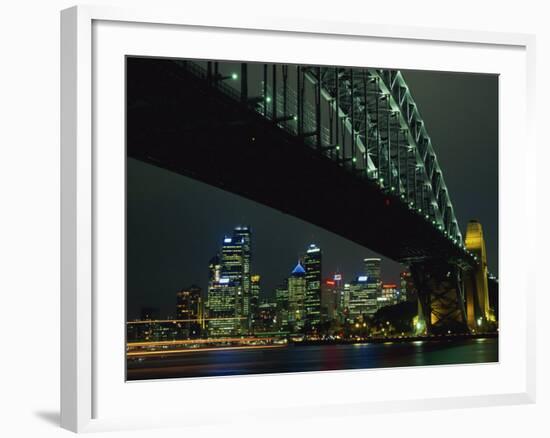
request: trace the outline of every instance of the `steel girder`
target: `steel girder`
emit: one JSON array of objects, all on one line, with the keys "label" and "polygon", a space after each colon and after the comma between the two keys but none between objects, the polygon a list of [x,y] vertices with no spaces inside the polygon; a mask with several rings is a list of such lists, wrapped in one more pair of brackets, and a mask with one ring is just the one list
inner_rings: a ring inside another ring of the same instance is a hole
[{"label": "steel girder", "polygon": [[[267,118],[274,120],[280,128],[303,138],[304,142],[352,171],[378,184],[381,189],[399,197],[414,212],[433,225],[453,244],[465,251],[463,239],[448,190],[432,143],[421,115],[401,72],[397,70],[250,63],[240,74],[248,70],[244,93],[242,81],[239,92],[230,84],[215,83],[221,90],[238,96]],[[206,78],[219,75],[217,63],[214,63],[214,73],[203,73]],[[202,69],[197,63],[187,62],[187,68],[192,67]],[[254,96],[247,95],[254,88],[258,94]],[[260,70],[256,75],[249,73],[255,68]],[[221,75],[222,80],[231,77]]]},{"label": "steel girder", "polygon": [[[343,126],[342,132],[349,132],[350,151],[354,169],[365,169],[369,178],[376,179],[382,188],[398,194],[417,212],[424,215],[451,240],[458,245],[463,246],[463,239],[445,181],[424,122],[400,71],[367,69],[322,67],[318,78],[316,67],[306,70],[306,74],[315,82],[320,81],[322,87],[338,106]],[[340,154],[345,154],[345,147],[342,146]]]}]

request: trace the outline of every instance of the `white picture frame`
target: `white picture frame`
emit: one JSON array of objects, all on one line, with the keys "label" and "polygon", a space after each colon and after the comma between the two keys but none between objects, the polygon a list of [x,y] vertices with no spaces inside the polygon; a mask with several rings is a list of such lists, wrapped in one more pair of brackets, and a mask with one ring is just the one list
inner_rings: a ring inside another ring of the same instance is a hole
[{"label": "white picture frame", "polygon": [[[164,34],[183,28],[198,31],[205,35],[235,30],[238,38],[250,33],[259,38],[265,33],[270,38],[289,37],[314,41],[318,38],[349,38],[349,44],[359,44],[363,41],[382,42],[388,46],[403,44],[444,48],[449,44],[456,48],[493,50],[514,53],[514,61],[521,60],[514,80],[526,79],[515,99],[519,99],[522,121],[515,128],[501,125],[501,129],[515,129],[509,134],[524,140],[525,160],[516,164],[522,183],[515,188],[505,182],[510,163],[501,158],[501,193],[514,191],[534,206],[535,171],[526,172],[527,167],[534,159],[535,144],[533,131],[535,38],[531,35],[378,25],[362,23],[322,22],[296,18],[244,17],[228,19],[217,15],[199,16],[191,10],[167,11],[154,9],[140,10],[87,6],[77,6],[61,12],[61,426],[75,432],[201,423],[204,417],[181,415],[182,408],[166,413],[160,410],[147,416],[106,409],[106,383],[114,376],[104,377],[110,350],[105,346],[103,329],[98,329],[98,315],[112,320],[115,316],[104,311],[105,300],[97,300],[98,288],[105,284],[101,277],[106,273],[100,269],[102,245],[98,245],[98,203],[103,202],[101,184],[98,189],[98,175],[115,171],[118,160],[114,160],[113,169],[106,169],[104,158],[98,158],[95,150],[98,139],[104,138],[95,125],[102,117],[98,109],[103,103],[96,90],[102,71],[95,63],[106,49],[105,38],[112,38],[113,46],[124,52],[125,48],[115,40],[120,25],[135,36],[147,29],[148,34]],[[510,373],[510,387],[500,391],[489,385],[481,393],[439,390],[417,396],[413,389],[403,396],[391,394],[389,398],[356,396],[333,403],[305,400],[298,415],[341,415],[345,413],[381,412],[506,404],[532,403],[535,399],[535,378],[534,281],[523,281],[518,304],[517,331],[506,330],[505,318],[501,331],[501,343],[511,339],[521,347],[516,353],[517,366]],[[227,379],[191,379],[187,384],[190,389],[202,387],[211,393],[232,390],[237,383],[243,388],[261,381],[266,385],[304,385],[307,389],[319,384],[318,373],[288,375],[283,379],[276,376],[235,377]],[[510,243],[500,247],[529,252],[535,241],[535,209],[523,209],[512,214],[509,224],[501,227],[501,241]],[[326,385],[348,382],[360,375],[368,381],[368,375],[357,372],[332,372],[321,376]],[[155,386],[158,394],[181,381],[142,382],[140,390]],[[431,368],[430,372],[434,379],[448,379],[449,372]],[[524,224],[522,239],[516,239],[506,230],[515,230],[520,223]],[[470,376],[477,368],[471,366],[450,371]],[[109,395],[113,404],[125,404],[114,388]],[[398,382],[409,370],[392,370],[391,378]],[[531,278],[529,265],[517,266],[525,278]],[[414,56],[395,66],[416,66]],[[501,121],[510,120],[512,108],[504,108]],[[262,417],[262,408],[247,411],[247,415]],[[502,287],[514,280],[504,274],[500,276]],[[501,259],[504,263],[513,254],[501,253]],[[456,70],[460,69],[461,61],[458,56],[454,61]],[[224,419],[220,406],[211,408]],[[105,31],[93,27],[106,23]],[[499,364],[504,370],[509,356]],[[156,50],[154,41],[145,50]],[[507,311],[505,293],[502,311]],[[221,49],[210,48],[212,54]],[[124,92],[118,89],[117,99]],[[124,356],[123,344],[118,344]],[[267,61],[273,55],[264,55]]]}]

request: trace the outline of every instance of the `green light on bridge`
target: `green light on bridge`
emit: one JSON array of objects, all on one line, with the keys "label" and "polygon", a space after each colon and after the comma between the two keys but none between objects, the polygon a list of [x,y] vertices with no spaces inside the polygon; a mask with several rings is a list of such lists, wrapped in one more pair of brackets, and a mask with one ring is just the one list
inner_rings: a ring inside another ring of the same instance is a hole
[{"label": "green light on bridge", "polygon": [[356,157],[353,157],[352,160],[353,164],[354,163],[357,161]]},{"label": "green light on bridge", "polygon": [[265,102],[269,102],[267,103],[271,102],[271,97],[269,96],[267,96],[265,100],[267,101]]},{"label": "green light on bridge", "polygon": [[238,74],[236,73],[232,73],[231,77],[233,80],[237,80],[238,78]]}]

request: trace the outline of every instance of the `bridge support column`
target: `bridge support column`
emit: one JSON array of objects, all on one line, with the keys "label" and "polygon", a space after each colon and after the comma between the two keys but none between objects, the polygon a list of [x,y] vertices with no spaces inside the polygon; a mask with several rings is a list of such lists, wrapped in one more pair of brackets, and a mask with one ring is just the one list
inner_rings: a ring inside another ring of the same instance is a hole
[{"label": "bridge support column", "polygon": [[472,331],[491,331],[495,330],[496,321],[492,310],[489,303],[488,278],[487,258],[484,238],[481,224],[475,220],[471,220],[468,224],[466,235],[465,244],[467,249],[476,255],[478,263],[474,266],[466,274],[465,283],[466,289],[467,303],[468,325]]},{"label": "bridge support column", "polygon": [[464,304],[462,272],[456,265],[433,260],[412,263],[410,267],[418,293],[419,305],[423,315],[426,333],[431,334],[469,333]]}]

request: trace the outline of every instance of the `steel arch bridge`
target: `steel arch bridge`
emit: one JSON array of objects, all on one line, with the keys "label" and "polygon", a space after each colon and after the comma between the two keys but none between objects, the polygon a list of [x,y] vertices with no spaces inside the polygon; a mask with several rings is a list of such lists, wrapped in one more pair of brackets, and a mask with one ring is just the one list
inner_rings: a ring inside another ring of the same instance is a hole
[{"label": "steel arch bridge", "polygon": [[[277,64],[171,60],[155,61],[139,58],[127,58],[127,147],[128,155],[193,177],[289,213],[348,238],[410,267],[419,295],[419,301],[428,333],[468,331],[463,276],[479,266],[478,256],[466,248],[434,147],[409,89],[400,71],[378,69]],[[319,203],[330,195],[342,197],[351,218],[324,212]],[[307,193],[291,201],[280,193],[291,189],[291,184],[285,185],[287,177]]]}]

